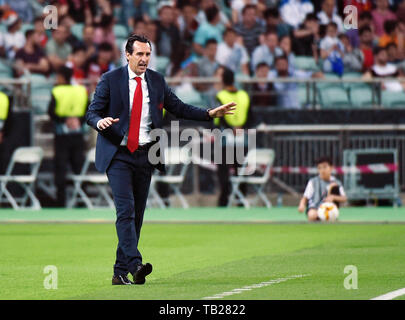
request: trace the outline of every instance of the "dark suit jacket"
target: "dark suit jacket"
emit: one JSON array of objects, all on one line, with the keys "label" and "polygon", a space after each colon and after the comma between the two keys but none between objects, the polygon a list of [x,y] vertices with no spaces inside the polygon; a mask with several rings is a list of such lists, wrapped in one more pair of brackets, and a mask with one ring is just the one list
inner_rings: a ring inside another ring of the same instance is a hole
[{"label": "dark suit jacket", "polygon": [[[96,88],[94,97],[86,113],[86,120],[89,125],[98,131],[96,150],[96,169],[104,173],[107,169],[122,140],[129,128],[129,79],[127,66],[124,66],[103,74]],[[210,120],[205,109],[198,108],[184,103],[175,95],[165,82],[164,78],[160,73],[147,69],[145,76],[148,88],[150,102],[149,102],[152,125],[151,129],[162,128],[163,111],[163,107],[175,115],[180,118],[203,121]],[[108,116],[114,118],[120,118],[119,122],[114,124],[105,130],[99,130],[96,123],[103,118]],[[162,155],[161,162],[153,165],[161,171],[165,170]]]}]

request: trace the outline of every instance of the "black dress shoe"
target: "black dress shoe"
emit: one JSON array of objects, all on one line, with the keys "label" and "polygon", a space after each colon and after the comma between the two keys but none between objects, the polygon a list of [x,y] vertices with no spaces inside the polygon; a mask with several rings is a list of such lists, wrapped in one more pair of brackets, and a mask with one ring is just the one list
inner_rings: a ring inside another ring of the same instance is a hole
[{"label": "black dress shoe", "polygon": [[149,263],[145,263],[147,264],[142,264],[137,267],[137,270],[134,275],[134,283],[137,284],[144,284],[146,280],[144,278],[152,272],[152,265]]},{"label": "black dress shoe", "polygon": [[112,285],[131,285],[135,283],[131,281],[130,281],[126,275],[114,275],[112,279]]}]

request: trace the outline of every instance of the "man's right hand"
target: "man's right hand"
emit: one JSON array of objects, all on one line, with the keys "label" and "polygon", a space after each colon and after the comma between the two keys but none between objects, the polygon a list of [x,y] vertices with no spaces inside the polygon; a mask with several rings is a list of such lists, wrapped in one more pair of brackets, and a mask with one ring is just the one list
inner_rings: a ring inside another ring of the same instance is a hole
[{"label": "man's right hand", "polygon": [[114,118],[110,117],[107,117],[103,119],[102,119],[97,122],[97,127],[101,130],[103,130],[111,126],[115,123],[119,122],[119,118],[112,119]]}]

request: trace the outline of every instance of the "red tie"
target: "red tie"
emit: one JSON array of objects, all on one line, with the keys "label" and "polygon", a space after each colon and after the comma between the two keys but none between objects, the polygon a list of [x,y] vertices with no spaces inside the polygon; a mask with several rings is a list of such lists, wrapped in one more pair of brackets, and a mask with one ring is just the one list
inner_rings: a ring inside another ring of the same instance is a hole
[{"label": "red tie", "polygon": [[143,101],[141,81],[141,77],[134,77],[137,82],[137,86],[134,95],[132,109],[130,119],[127,147],[131,153],[135,151],[138,147],[139,143],[139,134],[140,124],[142,109],[142,101]]}]

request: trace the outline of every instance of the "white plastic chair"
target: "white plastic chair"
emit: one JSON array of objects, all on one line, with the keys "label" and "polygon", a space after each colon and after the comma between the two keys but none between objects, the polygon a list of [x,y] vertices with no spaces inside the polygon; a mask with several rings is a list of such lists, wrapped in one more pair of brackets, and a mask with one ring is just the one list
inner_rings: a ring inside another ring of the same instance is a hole
[{"label": "white plastic chair", "polygon": [[[243,204],[245,208],[250,208],[251,204],[247,198],[242,193],[239,188],[240,184],[245,183],[253,186],[256,192],[255,202],[260,199],[263,201],[267,208],[271,208],[272,205],[270,201],[263,192],[264,187],[270,178],[270,171],[274,161],[275,154],[273,149],[251,149],[248,153],[240,170],[239,175],[230,177],[230,179],[232,186],[232,191],[228,201],[228,207],[232,206],[234,202],[241,203]],[[259,171],[260,175],[254,175],[252,174]]]},{"label": "white plastic chair", "polygon": [[[15,210],[26,209],[31,209],[40,210],[41,207],[40,203],[34,194],[33,189],[43,157],[43,150],[39,147],[18,147],[13,153],[7,168],[5,175],[0,175],[0,203],[10,203]],[[24,195],[20,198],[14,197],[7,188],[7,185],[11,182],[16,183],[22,187],[24,191]],[[30,165],[30,174],[24,174],[12,175],[14,168],[17,163]],[[31,206],[26,206],[28,198],[31,200]]]},{"label": "white plastic chair", "polygon": [[[77,175],[73,174],[68,175],[68,178],[72,180],[74,184],[74,187],[72,196],[68,203],[68,207],[72,208],[80,201],[84,202],[88,209],[93,209],[99,207],[106,207],[101,205],[101,204],[104,199],[107,204],[107,207],[114,208],[114,203],[109,193],[108,188],[108,179],[106,174],[95,173],[89,172],[89,166],[95,162],[95,148],[91,148],[88,152],[80,174]],[[99,193],[98,197],[89,197],[83,189],[83,183],[90,183],[96,186]]]},{"label": "white plastic chair", "polygon": [[188,202],[181,193],[180,189],[184,181],[185,175],[187,171],[189,165],[191,161],[190,149],[186,147],[169,147],[164,150],[164,155],[166,170],[166,174],[164,175],[155,174],[152,177],[150,188],[150,203],[157,203],[160,208],[167,208],[163,200],[159,195],[156,189],[156,184],[157,182],[168,184],[170,189],[172,189],[175,194],[180,201],[183,208],[189,208]]}]

